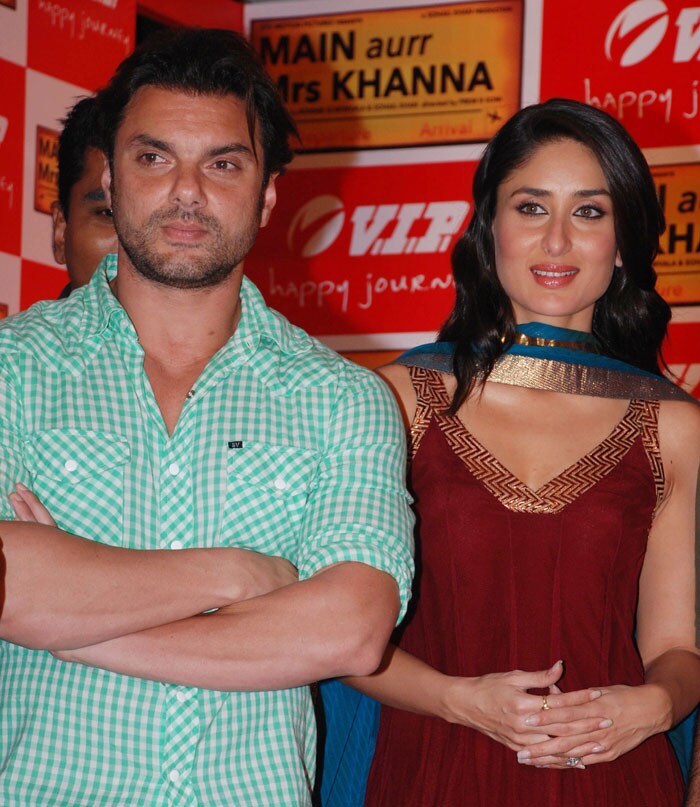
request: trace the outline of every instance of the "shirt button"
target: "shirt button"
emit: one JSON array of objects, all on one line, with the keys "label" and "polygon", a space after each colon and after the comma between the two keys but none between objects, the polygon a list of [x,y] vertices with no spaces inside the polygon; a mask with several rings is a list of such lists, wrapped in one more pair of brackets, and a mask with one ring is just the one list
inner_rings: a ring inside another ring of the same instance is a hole
[{"label": "shirt button", "polygon": [[285,490],[288,486],[287,482],[283,477],[278,477],[273,483],[275,488],[280,491]]},{"label": "shirt button", "polygon": [[181,776],[179,771],[177,770],[173,770],[169,773],[168,777],[171,782],[175,783],[179,782]]},{"label": "shirt button", "polygon": [[65,462],[64,466],[67,471],[72,472],[78,469],[78,463],[75,459],[70,459]]},{"label": "shirt button", "polygon": [[179,474],[180,470],[180,466],[176,463],[171,463],[168,467],[168,471],[172,476],[176,476]]},{"label": "shirt button", "polygon": [[183,548],[183,542],[177,539],[174,539],[170,544],[170,548],[174,550],[178,550]]},{"label": "shirt button", "polygon": [[187,699],[188,701],[188,693],[180,691],[179,690],[176,694],[176,698],[179,703],[184,703]]}]

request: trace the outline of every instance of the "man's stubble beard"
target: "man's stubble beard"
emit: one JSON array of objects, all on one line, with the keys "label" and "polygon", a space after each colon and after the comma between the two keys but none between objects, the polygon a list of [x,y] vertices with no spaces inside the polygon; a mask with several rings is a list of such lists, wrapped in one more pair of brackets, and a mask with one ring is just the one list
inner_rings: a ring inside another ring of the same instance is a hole
[{"label": "man's stubble beard", "polygon": [[[244,228],[227,242],[222,227],[217,219],[198,210],[184,211],[177,205],[151,214],[142,226],[138,227],[121,217],[121,204],[112,186],[112,201],[113,219],[119,242],[137,273],[146,279],[172,288],[193,289],[212,287],[222,283],[244,259],[252,248],[259,231],[264,192],[260,196],[255,217],[246,222]],[[208,247],[194,246],[180,246],[181,250],[190,250],[192,255],[175,258],[159,255],[153,246],[158,237],[158,230],[164,225],[179,222],[198,223],[209,232],[209,243]],[[197,254],[204,249],[204,254]]]}]

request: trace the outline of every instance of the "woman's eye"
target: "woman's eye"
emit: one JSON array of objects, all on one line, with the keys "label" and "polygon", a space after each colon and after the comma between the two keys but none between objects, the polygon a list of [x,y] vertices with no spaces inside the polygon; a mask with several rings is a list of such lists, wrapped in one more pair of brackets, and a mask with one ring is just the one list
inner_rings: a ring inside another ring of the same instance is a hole
[{"label": "woman's eye", "polygon": [[590,219],[599,218],[604,215],[604,211],[597,207],[588,205],[580,208],[576,211],[576,215],[581,217]]},{"label": "woman's eye", "polygon": [[542,207],[538,203],[532,202],[526,202],[518,205],[518,211],[527,215],[538,215],[544,212]]}]

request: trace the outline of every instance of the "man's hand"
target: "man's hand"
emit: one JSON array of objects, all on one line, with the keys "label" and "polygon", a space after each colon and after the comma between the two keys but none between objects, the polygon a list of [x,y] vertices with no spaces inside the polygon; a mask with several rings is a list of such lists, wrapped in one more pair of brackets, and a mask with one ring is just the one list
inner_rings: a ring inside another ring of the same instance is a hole
[{"label": "man's hand", "polygon": [[9,498],[18,520],[23,522],[43,524],[47,526],[56,527],[56,523],[48,511],[35,494],[30,491],[26,486],[21,483],[17,483],[14,492],[9,494]]},{"label": "man's hand", "polygon": [[9,498],[19,520],[0,522],[5,564],[5,599],[0,626],[0,636],[8,641],[36,649],[56,650],[83,647],[149,628],[153,628],[273,592],[297,581],[297,570],[286,558],[266,556],[251,550],[229,547],[170,550],[138,550],[111,546],[60,531],[44,504],[26,486],[19,484]]},{"label": "man's hand", "polygon": [[[296,567],[283,557],[265,555],[252,550],[225,547],[221,557],[222,564],[230,564],[232,579],[238,580],[236,595],[230,598],[232,603],[263,595],[297,581],[298,576]],[[48,510],[34,493],[21,483],[17,483],[14,491],[9,497],[18,520],[27,523],[35,523],[53,527],[57,526]]]}]

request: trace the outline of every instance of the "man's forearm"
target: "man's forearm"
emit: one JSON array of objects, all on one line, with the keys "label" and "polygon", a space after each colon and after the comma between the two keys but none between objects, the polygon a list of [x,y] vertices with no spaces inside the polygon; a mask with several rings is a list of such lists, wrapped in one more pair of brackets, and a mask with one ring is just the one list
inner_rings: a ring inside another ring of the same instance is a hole
[{"label": "man's forearm", "polygon": [[373,672],[378,665],[394,624],[399,608],[397,586],[390,576],[362,564],[345,563],[329,568],[309,579],[254,599],[236,604],[217,613],[188,619],[64,654],[58,657],[126,674],[170,683],[221,690],[260,690],[286,688],[344,674],[364,675]]},{"label": "man's forearm", "polygon": [[5,565],[5,599],[0,621],[0,638],[37,649],[63,649],[85,646],[186,618],[203,611],[224,606],[290,582],[294,578],[283,567],[292,567],[279,559],[266,559],[256,553],[233,549],[157,550],[133,550],[108,546],[41,525],[15,522],[1,522],[0,527]]}]

